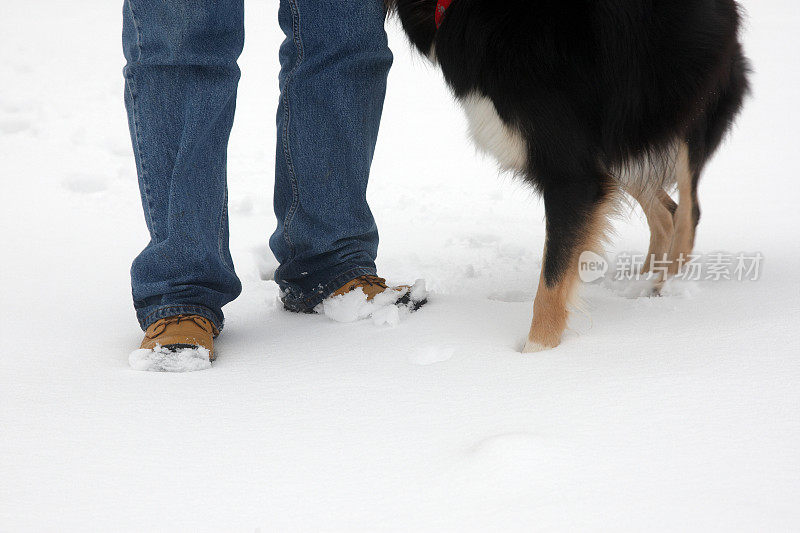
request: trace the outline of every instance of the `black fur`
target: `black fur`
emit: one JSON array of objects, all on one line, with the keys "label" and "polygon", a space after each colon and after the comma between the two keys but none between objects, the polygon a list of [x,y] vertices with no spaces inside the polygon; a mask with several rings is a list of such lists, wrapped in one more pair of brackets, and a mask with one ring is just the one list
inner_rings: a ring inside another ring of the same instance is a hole
[{"label": "black fur", "polygon": [[432,51],[456,97],[478,94],[491,98],[501,118],[523,136],[529,148],[528,167],[522,175],[544,194],[548,232],[544,274],[548,286],[558,284],[594,209],[618,187],[612,177],[615,171],[647,156],[650,160],[669,157],[676,141],[687,142],[692,172],[695,223],[700,218],[695,189],[701,172],[730,127],[748,90],[748,65],[739,42],[740,13],[735,0],[453,0],[438,31],[434,23],[436,0],[388,0],[388,8],[396,10],[412,43],[426,56]]}]

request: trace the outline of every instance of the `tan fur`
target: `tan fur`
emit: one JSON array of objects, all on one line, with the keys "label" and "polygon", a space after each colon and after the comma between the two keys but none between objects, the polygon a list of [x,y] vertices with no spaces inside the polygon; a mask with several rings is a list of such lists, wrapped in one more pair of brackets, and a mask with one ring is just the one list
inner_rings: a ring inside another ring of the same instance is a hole
[{"label": "tan fur", "polygon": [[[584,251],[602,252],[602,246],[610,227],[610,217],[615,211],[618,204],[615,190],[596,209],[579,242],[572,251],[568,269],[563,275],[561,280],[555,287],[548,287],[544,278],[544,267],[542,270],[536,297],[534,303],[534,314],[527,342],[523,351],[528,354],[555,347],[560,344],[562,335],[566,327],[569,314],[568,306],[572,305],[578,286],[579,256]],[[545,246],[544,257],[548,254]]]},{"label": "tan fur", "polygon": [[651,196],[631,193],[641,206],[646,217],[651,234],[649,247],[642,272],[647,274],[653,266],[652,262],[654,258],[658,261],[666,261],[672,244],[674,229],[674,224],[672,212],[667,207],[672,201],[665,191],[659,190],[656,194]]},{"label": "tan fur", "polygon": [[670,262],[668,271],[669,275],[674,275],[679,269],[681,264],[686,261],[693,250],[695,235],[695,222],[693,218],[693,212],[694,204],[692,190],[692,174],[689,162],[688,148],[684,143],[680,149],[676,163],[676,180],[678,185],[679,201],[674,217],[674,234],[668,257]]},{"label": "tan fur", "polygon": [[559,345],[562,334],[566,327],[568,316],[567,306],[571,297],[571,293],[576,285],[576,272],[570,271],[562,282],[555,287],[549,289],[544,280],[544,274],[541,275],[534,305],[534,314],[526,346],[523,352],[531,353],[554,347]]}]

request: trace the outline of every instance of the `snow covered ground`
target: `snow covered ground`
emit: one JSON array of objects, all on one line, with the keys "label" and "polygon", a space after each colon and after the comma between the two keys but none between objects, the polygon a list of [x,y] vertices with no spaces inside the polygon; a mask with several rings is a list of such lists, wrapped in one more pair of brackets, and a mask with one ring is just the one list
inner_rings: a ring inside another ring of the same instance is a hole
[{"label": "snow covered ground", "polygon": [[[227,308],[228,322],[211,370],[184,374],[133,372],[127,362],[141,338],[130,304],[128,263],[147,242],[122,102],[120,1],[4,1],[0,23],[0,176],[3,191],[0,293],[0,531],[84,530],[606,530],[787,531],[800,529],[800,285],[797,100],[800,10],[793,0],[748,0],[747,50],[755,65],[755,95],[726,147],[709,168],[700,192],[703,211],[698,250],[764,254],[759,281],[698,281],[661,299],[626,298],[618,285],[591,284],[584,292],[588,312],[576,315],[561,348],[527,357],[519,352],[528,329],[543,241],[542,205],[534,195],[476,155],[466,139],[464,121],[434,71],[412,56],[395,23],[389,26],[396,57],[369,197],[383,235],[379,269],[394,282],[424,278],[434,293],[428,306],[392,327],[368,320],[351,324],[281,311],[275,284],[261,278],[274,267],[265,242],[273,227],[271,203],[278,34],[275,0],[247,2],[248,41],[241,63],[244,72],[230,155],[232,249],[245,293]],[[630,220],[620,221],[612,254],[647,250],[644,216],[633,210]]]}]

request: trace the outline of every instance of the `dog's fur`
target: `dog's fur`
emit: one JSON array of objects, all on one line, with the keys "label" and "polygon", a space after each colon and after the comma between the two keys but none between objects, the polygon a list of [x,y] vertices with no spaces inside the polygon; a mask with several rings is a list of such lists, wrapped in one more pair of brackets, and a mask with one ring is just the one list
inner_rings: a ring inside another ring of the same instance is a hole
[{"label": "dog's fur", "polygon": [[[676,273],[682,256],[691,253],[700,212],[697,197],[698,180],[706,164],[730,128],[748,90],[748,67],[738,37],[741,16],[735,0],[453,0],[438,31],[435,22],[436,0],[387,0],[387,9],[396,11],[413,45],[440,66],[446,80],[467,111],[473,138],[477,144],[538,189],[544,198],[547,233],[542,271],[526,353],[557,346],[567,322],[567,306],[577,284],[578,256],[585,250],[597,250],[604,238],[608,220],[623,190],[641,203],[652,231],[646,271],[652,258],[667,259],[670,275]],[[680,203],[676,204],[666,192],[677,184]]]}]

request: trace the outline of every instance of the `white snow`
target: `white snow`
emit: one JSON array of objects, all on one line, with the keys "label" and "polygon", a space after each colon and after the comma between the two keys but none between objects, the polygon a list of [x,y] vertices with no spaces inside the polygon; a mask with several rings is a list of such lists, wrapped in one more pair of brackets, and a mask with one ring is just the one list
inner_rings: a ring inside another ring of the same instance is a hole
[{"label": "white snow", "polygon": [[455,355],[456,349],[455,345],[447,345],[443,346],[428,346],[420,350],[414,352],[409,355],[409,362],[416,365],[425,366],[448,361]]},{"label": "white snow", "polygon": [[399,309],[394,305],[398,296],[386,291],[369,300],[363,290],[358,289],[346,294],[326,299],[316,308],[317,312],[337,322],[355,322],[369,317],[373,317],[376,325],[388,324],[396,326],[399,321]]},{"label": "white snow", "polygon": [[417,303],[421,302],[430,298],[430,292],[428,291],[426,281],[423,279],[417,279],[411,286],[409,290],[410,301],[413,303]]},{"label": "white snow", "polygon": [[396,305],[397,301],[408,293],[412,302],[420,302],[428,298],[425,280],[419,279],[411,287],[398,290],[390,288],[375,296],[372,300],[368,300],[367,294],[363,290],[358,289],[342,295],[328,298],[318,305],[315,311],[326,316],[334,321],[343,323],[360,321],[369,318],[377,326],[397,326],[402,318],[413,312],[412,304],[404,305]]},{"label": "white snow", "polygon": [[209,350],[203,347],[178,349],[174,351],[157,345],[155,349],[137,349],[129,354],[129,363],[132,369],[141,371],[160,372],[189,372],[210,369],[211,365],[209,354]]},{"label": "white snow", "polygon": [[[562,345],[555,350],[523,355],[539,274],[544,234],[542,203],[533,193],[473,153],[464,117],[427,61],[414,57],[394,21],[389,34],[396,57],[368,196],[381,232],[379,274],[397,283],[424,278],[435,297],[392,327],[375,327],[370,319],[342,324],[321,315],[300,315],[282,311],[265,242],[275,223],[272,212],[278,31],[275,0],[247,0],[247,42],[229,162],[233,257],[245,288],[241,298],[226,308],[227,325],[215,344],[218,359],[203,373],[132,372],[127,356],[142,340],[131,306],[128,274],[131,260],[147,242],[123,104],[120,4],[108,0],[4,2],[0,28],[0,178],[2,182],[0,289],[0,531],[364,531],[606,530],[617,531],[787,531],[800,529],[800,303],[798,110],[795,105],[800,78],[797,49],[800,12],[792,0],[748,0],[747,50],[754,63],[754,95],[730,140],[708,168],[699,192],[703,210],[697,245],[700,251],[762,252],[765,260],[759,281],[704,281],[662,298],[628,298],[601,282],[584,286],[585,312],[575,313]],[[610,253],[648,250],[644,217],[636,210],[630,220],[619,220]]]}]

